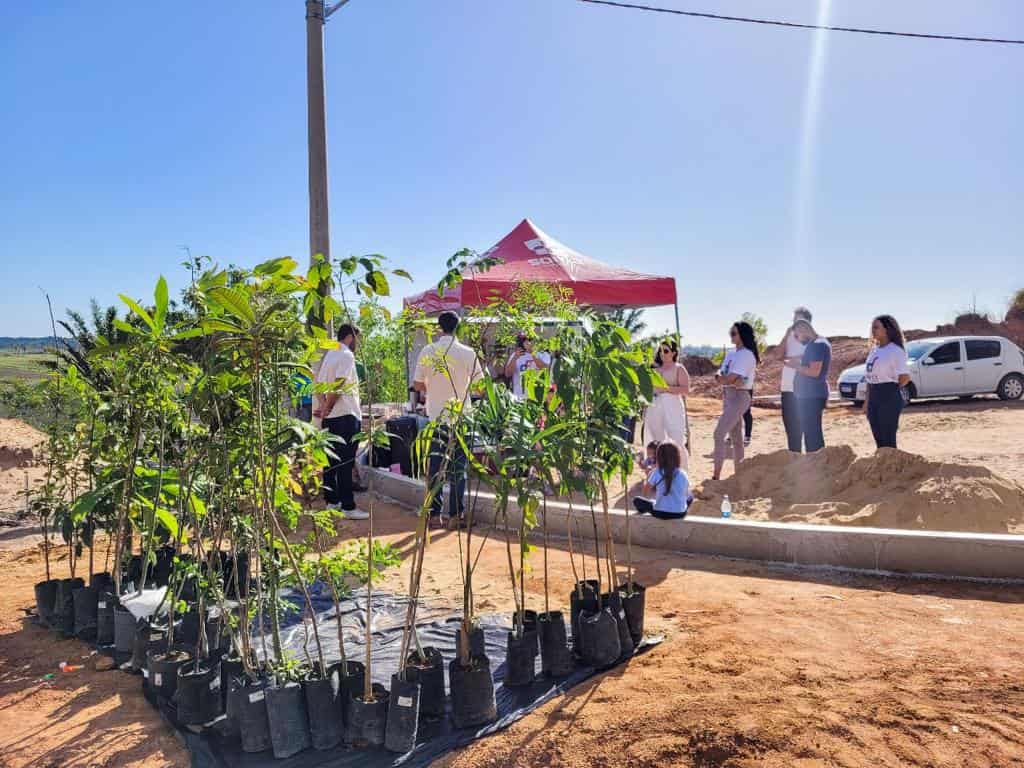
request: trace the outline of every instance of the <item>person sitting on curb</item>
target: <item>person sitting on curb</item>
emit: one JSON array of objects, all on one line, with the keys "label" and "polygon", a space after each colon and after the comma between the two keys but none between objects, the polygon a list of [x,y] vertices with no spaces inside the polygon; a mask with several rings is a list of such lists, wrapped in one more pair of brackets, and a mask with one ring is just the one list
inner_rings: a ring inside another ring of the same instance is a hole
[{"label": "person sitting on curb", "polygon": [[661,519],[679,520],[684,518],[693,498],[689,490],[689,480],[685,472],[680,469],[681,459],[680,449],[673,441],[668,440],[659,444],[657,451],[657,467],[649,476],[644,486],[643,492],[645,497],[635,497],[633,501],[637,514],[649,513],[654,517]]}]

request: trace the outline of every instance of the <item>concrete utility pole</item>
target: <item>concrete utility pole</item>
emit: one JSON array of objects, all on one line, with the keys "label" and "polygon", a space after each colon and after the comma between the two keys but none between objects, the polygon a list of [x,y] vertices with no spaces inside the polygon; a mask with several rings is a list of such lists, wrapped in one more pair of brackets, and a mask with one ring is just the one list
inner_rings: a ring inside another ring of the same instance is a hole
[{"label": "concrete utility pole", "polygon": [[[350,0],[342,0],[329,7],[324,0],[306,0],[307,58],[307,87],[309,218],[310,263],[317,253],[330,260],[330,246],[327,157],[324,58],[324,27],[328,18]],[[329,295],[332,283],[328,282],[321,285],[320,292],[323,296]],[[310,323],[323,327],[323,318],[311,318]]]}]

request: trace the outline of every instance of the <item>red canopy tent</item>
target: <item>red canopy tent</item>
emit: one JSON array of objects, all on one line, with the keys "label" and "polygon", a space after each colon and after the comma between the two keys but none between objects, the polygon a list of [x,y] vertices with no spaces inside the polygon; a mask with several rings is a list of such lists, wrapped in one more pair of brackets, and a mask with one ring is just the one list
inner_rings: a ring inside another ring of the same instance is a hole
[{"label": "red canopy tent", "polygon": [[463,307],[484,306],[496,298],[508,299],[519,282],[540,282],[560,285],[570,289],[575,300],[579,305],[605,307],[649,307],[677,304],[675,278],[645,274],[599,262],[573,250],[544,232],[527,218],[520,224],[481,256],[496,257],[500,262],[484,273],[465,272],[461,284],[439,296],[436,289],[405,298],[404,306],[418,308],[431,315],[446,310],[460,311]]}]

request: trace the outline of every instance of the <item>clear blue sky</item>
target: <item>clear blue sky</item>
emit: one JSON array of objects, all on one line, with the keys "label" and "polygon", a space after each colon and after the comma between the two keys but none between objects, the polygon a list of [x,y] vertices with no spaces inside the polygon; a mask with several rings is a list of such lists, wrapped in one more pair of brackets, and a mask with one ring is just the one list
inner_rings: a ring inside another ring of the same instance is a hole
[{"label": "clear blue sky", "polygon": [[[730,321],[745,310],[764,315],[774,336],[796,302],[811,305],[823,333],[864,333],[871,313],[892,312],[907,326],[934,326],[976,299],[980,308],[1001,311],[1011,290],[1024,284],[1024,46],[979,45],[786,30],[593,7],[566,0],[354,0],[327,24],[327,62],[333,254],[381,252],[416,276],[407,293],[435,282],[448,255],[464,245],[484,250],[527,215],[555,237],[596,258],[678,278],[685,341],[722,343]],[[0,335],[44,335],[49,329],[39,285],[50,291],[57,309],[115,302],[117,291],[146,297],[160,272],[181,286],[181,244],[224,263],[253,264],[276,255],[308,256],[303,0],[143,3],[53,0],[0,6],[0,262],[4,281]],[[658,0],[663,6],[710,11],[897,29],[1024,38],[1024,5],[1018,0],[835,0],[823,10],[815,0]],[[671,311],[650,313],[654,326],[668,326]]]}]

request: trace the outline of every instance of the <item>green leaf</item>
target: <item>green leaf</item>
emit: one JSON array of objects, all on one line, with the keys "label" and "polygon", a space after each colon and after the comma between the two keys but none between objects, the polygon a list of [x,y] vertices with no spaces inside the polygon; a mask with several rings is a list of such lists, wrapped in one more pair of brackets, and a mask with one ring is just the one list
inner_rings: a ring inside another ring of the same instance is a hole
[{"label": "green leaf", "polygon": [[400,269],[394,269],[391,273],[395,275],[411,281],[412,277],[406,270]]},{"label": "green leaf", "polygon": [[162,507],[158,507],[155,512],[156,518],[161,525],[167,530],[172,538],[177,539],[179,530],[178,522],[174,515],[167,509]]},{"label": "green leaf", "polygon": [[166,318],[169,303],[168,288],[165,278],[161,275],[158,280],[154,292],[155,307],[154,320],[155,329],[159,332],[163,330]]},{"label": "green leaf", "polygon": [[244,321],[249,325],[255,323],[255,315],[249,303],[249,297],[244,291],[233,287],[217,287],[210,290],[210,295],[216,302],[220,306],[233,316]]},{"label": "green leaf", "polygon": [[71,515],[74,525],[78,525],[85,520],[95,507],[102,497],[105,489],[99,489],[97,490],[89,491],[79,496],[71,509]]},{"label": "green leaf", "polygon": [[150,330],[154,330],[154,322],[149,312],[135,301],[123,294],[119,294],[119,298],[139,317],[144,321]]},{"label": "green leaf", "polygon": [[201,327],[205,334],[209,334],[218,331],[234,334],[242,333],[243,329],[239,326],[223,320],[213,319],[202,320]]},{"label": "green leaf", "polygon": [[126,322],[120,319],[116,319],[112,322],[114,326],[123,333],[135,336],[139,335],[138,329]]},{"label": "green leaf", "polygon": [[274,276],[292,273],[298,266],[296,261],[289,257],[278,257],[264,262],[254,267],[253,272],[260,275],[267,276]]},{"label": "green leaf", "polygon": [[366,273],[366,283],[379,295],[386,296],[390,295],[390,288],[386,277],[383,272],[376,270]]}]

